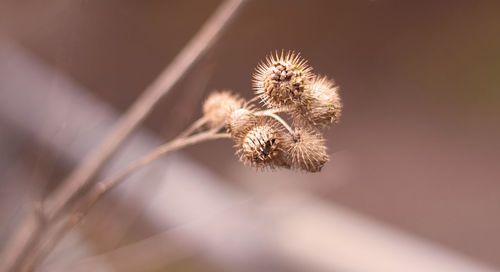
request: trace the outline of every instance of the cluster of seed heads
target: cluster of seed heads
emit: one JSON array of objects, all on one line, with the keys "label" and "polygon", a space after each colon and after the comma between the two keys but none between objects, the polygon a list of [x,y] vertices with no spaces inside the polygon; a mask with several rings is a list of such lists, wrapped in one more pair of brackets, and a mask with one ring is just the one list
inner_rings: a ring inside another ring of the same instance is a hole
[{"label": "cluster of seed heads", "polygon": [[[260,109],[231,91],[215,91],[206,100],[203,106],[203,112],[209,126],[213,128],[224,126],[231,135],[236,144],[240,158],[245,164],[259,169],[276,168],[280,167],[304,170],[310,172],[318,172],[328,160],[322,129],[339,121],[342,106],[337,87],[333,81],[324,76],[314,75],[312,68],[300,55],[290,51],[286,53],[268,55],[265,61],[258,65],[253,76],[253,90],[266,109]],[[276,114],[285,114],[292,120],[293,128],[281,118]]]}]

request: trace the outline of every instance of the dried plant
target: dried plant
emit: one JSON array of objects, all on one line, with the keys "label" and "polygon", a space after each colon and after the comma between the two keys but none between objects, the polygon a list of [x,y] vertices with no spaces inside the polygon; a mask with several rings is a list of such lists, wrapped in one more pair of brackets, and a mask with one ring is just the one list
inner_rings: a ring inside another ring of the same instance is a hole
[{"label": "dried plant", "polygon": [[[63,222],[51,221],[44,236],[33,249],[27,252],[20,266],[20,271],[31,271],[37,263],[45,257],[65,234],[69,230],[81,220],[87,212],[103,195],[136,170],[162,155],[184,147],[205,141],[223,138],[233,138],[240,160],[246,165],[259,169],[273,169],[280,168],[295,169],[311,172],[318,172],[328,160],[325,143],[321,130],[338,121],[342,107],[337,88],[331,80],[313,74],[312,69],[300,55],[290,51],[288,52],[269,56],[266,62],[262,63],[256,68],[253,85],[256,96],[251,101],[246,101],[238,95],[226,90],[212,92],[202,104],[203,116],[177,137],[161,146],[134,162],[117,174],[94,184],[94,186],[79,198],[76,206]],[[293,128],[277,114],[286,114],[292,120]],[[252,103],[259,98],[266,108],[262,109]],[[227,133],[221,132],[224,127]]]},{"label": "dried plant", "polygon": [[312,68],[307,65],[307,61],[301,58],[300,55],[290,51],[286,54],[282,51],[280,55],[277,54],[268,56],[265,62],[260,63],[256,70],[253,83],[255,91],[266,105],[273,108],[293,105],[297,105],[305,89],[309,84],[313,76],[311,72]]},{"label": "dried plant", "polygon": [[[324,76],[318,76],[312,73],[312,69],[300,55],[292,51],[283,52],[268,56],[265,62],[259,64],[254,74],[253,85],[255,93],[267,109],[257,110],[256,106],[246,103],[238,96],[227,91],[215,92],[208,97],[203,106],[205,118],[215,125],[224,125],[236,144],[241,161],[245,164],[260,169],[273,169],[279,167],[298,169],[310,172],[318,172],[328,160],[325,141],[320,130],[339,121],[342,105],[338,92],[338,88],[333,81]],[[280,117],[276,113],[287,114],[293,121],[294,129]]]},{"label": "dried plant", "polygon": [[203,105],[203,115],[207,118],[207,122],[210,127],[215,128],[224,125],[230,116],[234,111],[242,108],[244,100],[237,95],[229,93],[231,91],[221,91],[219,92],[215,92],[207,98]]}]

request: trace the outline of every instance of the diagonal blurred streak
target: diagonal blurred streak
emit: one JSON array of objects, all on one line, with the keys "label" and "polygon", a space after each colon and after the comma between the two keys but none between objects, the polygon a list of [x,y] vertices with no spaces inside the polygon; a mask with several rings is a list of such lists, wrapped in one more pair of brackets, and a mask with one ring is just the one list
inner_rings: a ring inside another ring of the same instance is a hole
[{"label": "diagonal blurred streak", "polygon": [[[324,203],[305,193],[293,191],[283,191],[258,201],[250,193],[231,187],[218,176],[179,152],[159,160],[134,175],[114,192],[114,197],[127,196],[127,201],[144,208],[143,223],[159,226],[177,226],[164,235],[189,241],[205,258],[225,266],[233,271],[289,271],[292,267],[301,271],[431,271],[486,272],[494,269],[453,251],[333,205]],[[103,136],[117,117],[115,112],[68,78],[52,70],[34,57],[14,44],[0,40],[0,116],[24,133],[32,135],[36,140],[52,149],[70,162],[76,162],[99,139]],[[141,130],[134,134],[130,141],[103,172],[105,176],[155,147],[162,141],[147,130]],[[64,242],[44,264],[40,271],[67,271],[69,267],[75,268],[75,262],[62,264],[58,261],[62,254],[76,250],[77,246],[65,247]],[[159,180],[154,190],[143,194],[146,180]],[[83,264],[93,263],[88,251],[77,264]],[[161,236],[150,243],[163,243],[169,241]],[[137,254],[147,254],[147,252],[133,251]],[[111,269],[103,267],[101,271]]]}]

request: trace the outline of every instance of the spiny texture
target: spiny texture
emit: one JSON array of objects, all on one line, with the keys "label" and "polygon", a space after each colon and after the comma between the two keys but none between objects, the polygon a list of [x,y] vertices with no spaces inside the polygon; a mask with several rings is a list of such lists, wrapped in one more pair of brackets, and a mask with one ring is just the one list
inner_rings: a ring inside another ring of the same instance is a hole
[{"label": "spiny texture", "polygon": [[[291,51],[283,52],[268,55],[265,61],[258,65],[253,76],[253,86],[256,97],[246,102],[239,97],[228,92],[219,92],[210,96],[205,103],[203,110],[210,127],[217,127],[224,124],[236,144],[240,160],[246,164],[258,169],[289,168],[312,172],[320,171],[329,158],[321,130],[326,127],[339,121],[343,106],[335,82],[324,76],[318,76],[312,73],[312,69],[300,55]],[[264,110],[250,104],[255,99],[260,99],[267,109]],[[291,126],[279,115],[286,115],[293,121]]]},{"label": "spiny texture", "polygon": [[338,92],[338,88],[333,81],[328,79],[326,76],[322,77],[319,76],[314,78],[311,84],[306,87],[300,99],[300,103],[292,111],[292,117],[299,126],[310,126],[316,128],[322,128],[338,121],[340,117],[342,109],[342,104]]},{"label": "spiny texture", "polygon": [[243,106],[244,100],[237,95],[233,94],[229,91],[225,90],[226,91],[217,91],[212,93],[205,101],[203,105],[203,111],[204,115],[207,119],[209,127],[215,128],[225,124],[225,123],[233,112],[239,109]]},{"label": "spiny texture", "polygon": [[313,77],[312,68],[308,66],[306,61],[293,51],[289,51],[285,54],[283,50],[280,55],[277,54],[268,56],[265,62],[259,64],[254,75],[253,85],[255,92],[265,104],[269,108],[294,105],[300,97],[306,86]]},{"label": "spiny texture", "polygon": [[228,119],[226,126],[227,131],[234,137],[240,138],[253,126],[257,123],[259,119],[254,113],[254,112],[251,108],[243,107],[245,108],[238,109],[232,112]]},{"label": "spiny texture", "polygon": [[328,160],[329,158],[326,152],[325,140],[321,135],[316,132],[304,129],[297,129],[291,139],[286,142],[286,149],[287,159],[292,168],[304,170],[308,172],[318,172]]},{"label": "spiny texture", "polygon": [[270,120],[261,117],[252,127],[248,128],[242,137],[235,139],[239,148],[238,153],[240,153],[240,160],[246,164],[260,169],[273,168],[281,166],[286,166],[282,159],[282,154],[283,131],[278,124]]}]

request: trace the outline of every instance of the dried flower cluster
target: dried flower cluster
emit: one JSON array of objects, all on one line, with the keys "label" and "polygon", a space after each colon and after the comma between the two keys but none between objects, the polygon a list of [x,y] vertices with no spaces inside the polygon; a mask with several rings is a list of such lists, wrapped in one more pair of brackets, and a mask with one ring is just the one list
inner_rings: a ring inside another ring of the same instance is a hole
[{"label": "dried flower cluster", "polygon": [[[261,110],[252,105],[237,95],[226,91],[218,91],[211,94],[204,103],[203,112],[209,126],[213,128],[224,125],[235,141],[241,161],[248,165],[261,169],[282,167],[315,172],[319,171],[328,160],[325,143],[321,130],[330,125],[338,122],[341,114],[342,106],[337,87],[333,81],[324,76],[314,75],[312,68],[300,55],[290,51],[286,53],[282,52],[267,57],[266,61],[259,64],[253,76],[253,86],[255,93],[267,109]],[[277,113],[287,114],[295,128],[290,127]]]}]

